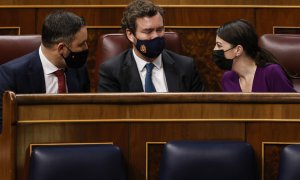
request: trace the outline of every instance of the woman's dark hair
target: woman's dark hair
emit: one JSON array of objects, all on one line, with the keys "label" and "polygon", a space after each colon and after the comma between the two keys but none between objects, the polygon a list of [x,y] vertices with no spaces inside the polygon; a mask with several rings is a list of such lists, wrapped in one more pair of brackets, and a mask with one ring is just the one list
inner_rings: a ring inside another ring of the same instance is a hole
[{"label": "woman's dark hair", "polygon": [[146,17],[151,17],[155,16],[158,12],[163,18],[163,13],[164,15],[163,9],[158,6],[157,6],[150,1],[148,0],[135,0],[129,4],[127,8],[123,13],[123,17],[121,21],[121,26],[124,31],[126,31],[126,29],[129,29],[134,35],[136,31],[136,20],[137,18]]},{"label": "woman's dark hair", "polygon": [[248,56],[256,60],[255,61],[255,62],[258,67],[262,67],[268,64],[278,64],[278,62],[274,56],[269,52],[267,50],[263,49],[258,46],[258,37],[253,26],[247,21],[242,19],[238,19],[240,20],[235,20],[224,24],[217,30],[217,34],[220,38],[234,46],[241,45]]}]

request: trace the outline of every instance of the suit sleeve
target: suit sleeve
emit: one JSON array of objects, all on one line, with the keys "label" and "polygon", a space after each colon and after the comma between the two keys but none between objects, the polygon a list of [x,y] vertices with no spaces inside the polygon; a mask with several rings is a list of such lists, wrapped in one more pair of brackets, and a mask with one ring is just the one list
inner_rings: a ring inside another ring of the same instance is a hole
[{"label": "suit sleeve", "polygon": [[191,92],[201,92],[205,91],[205,88],[201,80],[200,81],[200,76],[195,64],[194,60],[193,59],[192,70],[192,81]]},{"label": "suit sleeve", "polygon": [[99,72],[99,79],[97,91],[100,92],[120,92],[120,84],[117,79],[114,75],[113,71],[115,70],[108,65],[110,64],[104,63],[100,65]]},{"label": "suit sleeve", "polygon": [[86,92],[91,92],[90,85],[90,81],[88,72],[87,68],[84,68],[84,72],[83,85],[83,90],[81,91]]}]

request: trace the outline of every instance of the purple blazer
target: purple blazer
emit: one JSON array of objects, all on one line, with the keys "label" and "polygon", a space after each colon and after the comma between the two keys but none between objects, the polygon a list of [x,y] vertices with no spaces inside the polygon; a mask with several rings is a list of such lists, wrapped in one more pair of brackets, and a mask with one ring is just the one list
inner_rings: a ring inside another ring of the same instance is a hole
[{"label": "purple blazer", "polygon": [[[292,83],[287,77],[280,65],[276,64],[271,64],[264,67],[257,67],[254,77],[252,89],[252,92],[296,92],[293,87]],[[222,78],[222,88],[224,92],[242,92],[239,82],[239,76],[233,71],[228,71],[226,72],[225,72]]]}]

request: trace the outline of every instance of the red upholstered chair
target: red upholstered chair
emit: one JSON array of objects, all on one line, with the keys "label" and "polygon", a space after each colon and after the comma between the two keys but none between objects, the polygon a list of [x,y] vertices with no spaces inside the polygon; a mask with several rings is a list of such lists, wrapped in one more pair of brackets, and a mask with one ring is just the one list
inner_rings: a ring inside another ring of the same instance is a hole
[{"label": "red upholstered chair", "polygon": [[292,79],[294,86],[294,87],[299,93],[300,89],[300,35],[292,34],[265,34],[260,37],[259,42],[260,47],[261,47],[267,50],[273,54],[277,59],[282,66],[293,76]]},{"label": "red upholstered chair", "polygon": [[[100,36],[98,40],[98,43],[96,57],[95,71],[95,75],[94,79],[95,87],[97,87],[98,82],[99,78],[99,74],[98,73],[100,64],[106,60],[107,60],[119,54],[127,49],[131,47],[131,45],[125,34],[120,33],[117,33],[113,34],[105,34]],[[181,41],[179,35],[175,32],[165,32],[165,36],[166,48],[177,53],[182,53]]]},{"label": "red upholstered chair", "polygon": [[0,64],[2,64],[8,61],[24,55],[34,50],[40,46],[41,42],[41,36],[39,35],[1,35],[0,38],[0,51],[1,49],[0,58]]}]

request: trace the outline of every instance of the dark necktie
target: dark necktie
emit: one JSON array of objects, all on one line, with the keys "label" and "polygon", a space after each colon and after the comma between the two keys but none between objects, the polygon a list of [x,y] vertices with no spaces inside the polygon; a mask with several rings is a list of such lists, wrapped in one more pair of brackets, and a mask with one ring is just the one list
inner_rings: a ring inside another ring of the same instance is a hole
[{"label": "dark necktie", "polygon": [[149,63],[145,65],[147,72],[146,71],[145,84],[145,92],[156,92],[156,90],[152,81],[152,70],[154,66],[154,64],[153,63]]},{"label": "dark necktie", "polygon": [[62,69],[60,69],[58,70],[53,73],[58,79],[58,93],[66,93],[66,86],[65,79],[64,70]]}]

